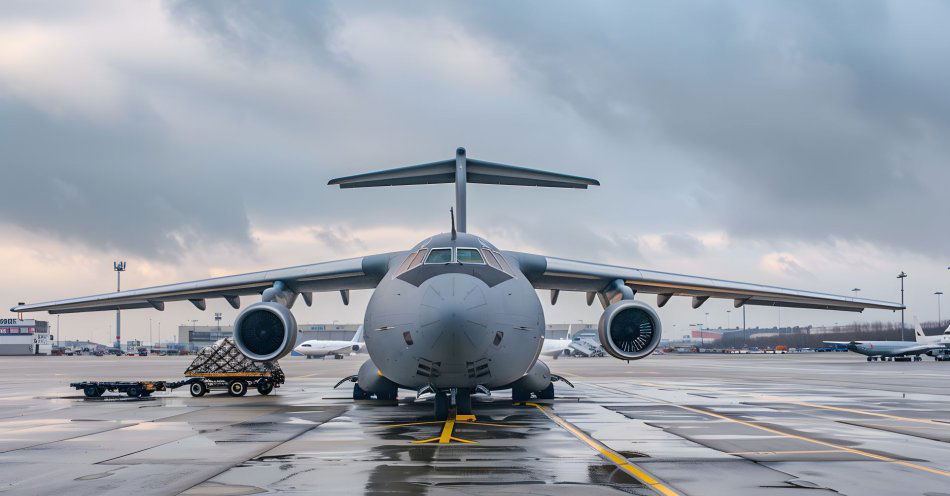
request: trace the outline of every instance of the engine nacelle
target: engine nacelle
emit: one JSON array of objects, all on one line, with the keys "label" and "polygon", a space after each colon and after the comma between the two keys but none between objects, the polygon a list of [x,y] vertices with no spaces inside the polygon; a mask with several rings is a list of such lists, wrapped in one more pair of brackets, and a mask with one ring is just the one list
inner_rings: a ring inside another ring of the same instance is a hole
[{"label": "engine nacelle", "polygon": [[659,317],[655,310],[643,302],[632,300],[622,300],[608,306],[602,315],[598,325],[598,332],[601,343],[607,353],[619,359],[626,360],[641,359],[652,353],[659,343],[661,338],[661,325]]},{"label": "engine nacelle", "polygon": [[273,302],[259,302],[245,308],[237,317],[234,323],[234,340],[240,351],[249,358],[262,361],[278,359],[290,353],[295,344],[297,336],[297,324],[295,318],[286,306]]}]

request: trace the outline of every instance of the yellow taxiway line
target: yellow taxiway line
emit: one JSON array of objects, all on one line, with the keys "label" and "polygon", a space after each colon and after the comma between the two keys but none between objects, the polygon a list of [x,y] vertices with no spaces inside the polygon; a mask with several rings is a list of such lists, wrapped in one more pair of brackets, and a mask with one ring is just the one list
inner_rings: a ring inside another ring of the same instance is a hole
[{"label": "yellow taxiway line", "polygon": [[[813,438],[797,434],[793,434],[769,427],[764,426],[757,423],[738,419],[703,409],[691,407],[637,393],[632,393],[604,386],[596,385],[598,387],[616,392],[621,392],[627,394],[633,394],[648,400],[669,405],[685,410],[720,419],[729,421],[784,437],[811,443],[875,460],[892,463],[941,476],[950,477],[950,472],[890,457]],[[643,385],[651,385],[644,382]]]},{"label": "yellow taxiway line", "polygon": [[[792,399],[773,395],[730,391],[729,394],[748,397],[758,399],[791,404],[808,407],[877,417],[909,422],[923,423],[932,425],[947,426],[945,422],[939,422],[929,419],[906,417],[851,408],[826,405]],[[707,392],[722,393],[722,391],[717,389],[699,386],[676,386],[645,382],[634,382],[637,384],[652,387],[689,390],[694,390]]]},{"label": "yellow taxiway line", "polygon": [[533,402],[527,402],[526,405],[535,407],[547,417],[582,441],[605,457],[624,471],[645,485],[666,496],[678,496],[678,493],[649,474],[641,468],[631,463],[624,457],[582,431],[544,406]]},{"label": "yellow taxiway line", "polygon": [[706,410],[667,402],[661,400],[657,400],[685,410],[733,422],[770,433],[819,445],[880,461],[892,463],[946,477],[950,477],[950,472],[870,452],[800,435],[793,434],[747,421],[741,420]]}]

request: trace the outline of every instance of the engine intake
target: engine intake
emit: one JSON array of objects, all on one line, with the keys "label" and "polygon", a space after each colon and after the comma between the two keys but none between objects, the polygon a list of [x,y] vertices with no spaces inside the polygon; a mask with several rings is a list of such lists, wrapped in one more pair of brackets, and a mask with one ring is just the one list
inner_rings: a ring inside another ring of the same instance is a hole
[{"label": "engine intake", "polygon": [[252,359],[265,361],[278,359],[290,353],[296,341],[297,331],[297,326],[295,318],[286,306],[273,302],[260,302],[249,306],[240,313],[234,322],[234,340],[241,353]]},{"label": "engine intake", "polygon": [[598,332],[601,343],[607,353],[616,358],[624,360],[642,359],[652,353],[659,343],[661,338],[661,325],[659,317],[655,310],[647,304],[632,300],[622,300],[608,306],[602,315],[598,325]]}]

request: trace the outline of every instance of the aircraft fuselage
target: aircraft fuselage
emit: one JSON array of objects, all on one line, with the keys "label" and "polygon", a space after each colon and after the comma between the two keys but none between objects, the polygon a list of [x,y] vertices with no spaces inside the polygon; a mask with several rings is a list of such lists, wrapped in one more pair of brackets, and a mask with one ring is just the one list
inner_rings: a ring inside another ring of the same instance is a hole
[{"label": "aircraft fuselage", "polygon": [[503,387],[521,378],[537,360],[543,340],[544,314],[537,294],[513,260],[506,259],[495,247],[480,237],[458,232],[456,240],[448,233],[434,236],[415,246],[405,260],[398,260],[378,285],[368,304],[364,324],[366,349],[382,375],[402,387],[416,389],[428,385],[438,388],[474,388],[480,385],[490,389]]}]

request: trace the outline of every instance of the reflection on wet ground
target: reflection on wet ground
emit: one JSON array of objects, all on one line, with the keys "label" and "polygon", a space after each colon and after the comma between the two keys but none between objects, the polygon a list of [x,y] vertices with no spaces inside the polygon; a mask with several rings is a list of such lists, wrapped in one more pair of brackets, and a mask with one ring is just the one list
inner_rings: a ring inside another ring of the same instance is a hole
[{"label": "reflection on wet ground", "polygon": [[88,400],[63,386],[71,380],[129,378],[172,379],[188,364],[178,357],[137,359],[96,357],[0,358],[0,374],[26,378],[0,387],[0,490],[15,494],[134,494],[242,495],[276,492],[336,494],[730,494],[950,494],[950,372],[942,362],[869,364],[844,354],[770,357],[660,356],[629,365],[608,359],[562,359],[551,363],[553,371],[567,375],[578,389],[561,389],[546,413],[538,407],[515,405],[501,392],[476,404],[477,422],[456,422],[449,431],[458,441],[439,443],[446,424],[431,421],[431,404],[407,398],[394,403],[353,402],[345,391],[331,389],[337,378],[353,372],[362,360],[285,360],[289,383],[274,396],[233,398],[221,393],[193,399],[184,390],[140,400],[114,396]]}]

